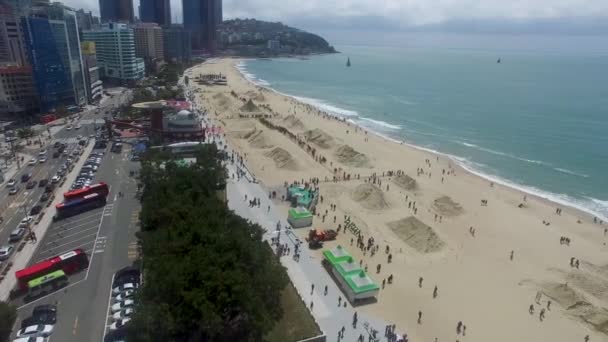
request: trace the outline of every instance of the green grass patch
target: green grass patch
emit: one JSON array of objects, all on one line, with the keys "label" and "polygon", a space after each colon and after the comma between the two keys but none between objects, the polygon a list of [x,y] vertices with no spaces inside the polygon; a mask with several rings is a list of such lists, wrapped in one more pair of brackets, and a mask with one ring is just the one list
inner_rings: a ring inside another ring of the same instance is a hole
[{"label": "green grass patch", "polygon": [[286,342],[297,341],[320,335],[321,333],[308,309],[303,302],[296,291],[291,282],[287,286],[282,292],[281,304],[283,309],[283,317],[278,321],[273,330],[268,333],[265,337],[265,342]]}]

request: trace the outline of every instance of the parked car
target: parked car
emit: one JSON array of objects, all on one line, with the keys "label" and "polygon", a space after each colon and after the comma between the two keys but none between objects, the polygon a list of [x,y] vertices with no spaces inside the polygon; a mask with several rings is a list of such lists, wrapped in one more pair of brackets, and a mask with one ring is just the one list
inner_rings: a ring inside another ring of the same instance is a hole
[{"label": "parked car", "polygon": [[46,154],[46,149],[42,149],[41,151],[40,149],[39,156],[45,156]]},{"label": "parked car", "polygon": [[26,229],[22,227],[20,228],[18,228],[12,231],[9,237],[9,243],[17,242],[21,240],[25,234],[26,233]]},{"label": "parked car", "polygon": [[127,290],[132,290],[136,289],[137,285],[134,283],[124,283],[124,284],[117,286],[113,288],[112,293],[114,295],[118,295],[118,294]]},{"label": "parked car", "polygon": [[38,205],[34,206],[33,206],[30,211],[30,215],[38,215],[42,210],[42,206]]},{"label": "parked car", "polygon": [[0,261],[6,260],[9,258],[13,251],[13,247],[9,245],[10,246],[4,246],[0,247]]},{"label": "parked car", "polygon": [[7,182],[7,186],[10,187],[12,187],[16,185],[16,183],[15,179],[11,179]]},{"label": "parked car", "polygon": [[54,176],[53,176],[51,180],[51,183],[54,184],[58,183],[60,181],[61,177],[58,175]]},{"label": "parked car", "polygon": [[119,319],[110,325],[110,331],[112,331],[120,329],[124,327],[131,319],[129,318],[125,318],[123,319]]},{"label": "parked car", "polygon": [[33,158],[28,161],[28,165],[36,165],[38,162],[39,161],[35,158]]},{"label": "parked car", "polygon": [[114,298],[117,302],[121,302],[131,298],[134,296],[135,292],[134,290],[127,290],[123,292],[122,292],[119,294]]},{"label": "parked car", "polygon": [[54,152],[52,156],[54,158],[58,158],[60,155],[60,153],[58,152]]},{"label": "parked car", "polygon": [[133,307],[135,303],[132,299],[129,299],[119,302],[116,303],[111,306],[111,312],[114,313],[125,309],[129,307]]},{"label": "parked car", "polygon": [[9,192],[10,195],[14,195],[18,193],[20,189],[18,186],[14,186],[16,187],[12,187]]},{"label": "parked car", "polygon": [[57,309],[56,305],[49,304],[47,305],[39,305],[34,308],[31,316],[25,319],[21,323],[21,328],[24,328],[28,326],[43,324],[44,325],[54,325],[57,320]]},{"label": "parked car", "polygon": [[28,181],[29,181],[32,176],[32,173],[30,172],[28,172],[24,174],[21,177],[21,182],[24,183]]},{"label": "parked car", "polygon": [[29,181],[26,185],[26,189],[31,189],[35,187],[37,183],[36,181]]},{"label": "parked car", "polygon": [[50,197],[50,196],[48,192],[46,192],[41,195],[40,200],[42,202],[46,202]]},{"label": "parked car", "polygon": [[112,316],[114,321],[126,318],[131,316],[134,312],[133,308],[127,308],[121,311],[115,312]]},{"label": "parked car", "polygon": [[51,335],[53,331],[53,325],[37,324],[39,325],[34,325],[21,329],[17,332],[16,337],[47,337]]},{"label": "parked car", "polygon": [[41,187],[43,187],[47,185],[48,183],[48,179],[42,179],[38,182],[38,186]]},{"label": "parked car", "polygon": [[39,159],[39,163],[45,163],[47,161],[46,157],[42,157]]},{"label": "parked car", "polygon": [[17,338],[12,341],[14,342],[46,342],[46,339],[43,337],[20,337],[22,338]]}]

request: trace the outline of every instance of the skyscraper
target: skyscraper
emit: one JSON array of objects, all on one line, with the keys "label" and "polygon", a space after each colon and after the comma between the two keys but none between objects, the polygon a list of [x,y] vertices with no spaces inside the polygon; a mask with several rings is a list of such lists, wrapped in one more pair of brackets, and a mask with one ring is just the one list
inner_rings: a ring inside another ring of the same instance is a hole
[{"label": "skyscraper", "polygon": [[218,8],[221,8],[221,0],[182,0],[183,10],[184,27],[192,32],[192,48],[198,50],[203,49],[213,53],[216,48],[218,18]]},{"label": "skyscraper", "polygon": [[133,4],[133,0],[99,0],[100,15],[102,23],[109,22],[133,22],[134,18]]},{"label": "skyscraper", "polygon": [[80,40],[76,12],[72,9],[60,3],[54,2],[48,9],[48,17],[54,30],[56,41],[59,45],[59,51],[64,61],[64,65],[68,67],[70,73],[70,77],[74,91],[75,101],[77,105],[83,105],[87,103],[87,95],[85,81],[85,76],[81,53]]},{"label": "skyscraper", "polygon": [[140,20],[145,23],[156,23],[162,26],[171,25],[171,19],[170,0],[140,0]]},{"label": "skyscraper", "polygon": [[216,24],[219,25],[223,22],[223,17],[222,0],[214,0],[216,1],[215,10],[215,14]]},{"label": "skyscraper", "polygon": [[10,63],[22,66],[28,65],[27,64],[26,54],[23,45],[23,34],[19,18],[15,13],[11,6],[5,3],[0,3],[0,63]]},{"label": "skyscraper", "polygon": [[164,45],[164,56],[165,60],[175,62],[184,62],[190,60],[192,51],[191,42],[191,31],[184,29],[182,25],[172,25],[169,27],[163,27]]},{"label": "skyscraper", "polygon": [[[22,22],[23,30],[25,34],[25,44],[33,70],[34,78],[42,112],[47,112],[60,106],[66,106],[73,105],[75,101],[74,93],[70,76],[69,66],[64,64],[59,45],[55,38],[56,31],[51,27],[51,22],[48,18],[38,17],[23,17]],[[56,24],[60,24],[58,20]]]},{"label": "skyscraper", "polygon": [[163,57],[164,53],[163,42],[163,32],[160,26],[155,23],[138,23],[133,26],[135,45],[136,56],[144,59],[147,70],[158,71],[164,59]]},{"label": "skyscraper", "polygon": [[95,42],[98,65],[103,69],[103,76],[111,82],[126,84],[131,84],[144,77],[144,70],[145,68],[143,58],[136,58],[134,35],[133,29],[129,28],[126,24],[118,23],[105,23],[100,29],[83,32],[83,40]]}]

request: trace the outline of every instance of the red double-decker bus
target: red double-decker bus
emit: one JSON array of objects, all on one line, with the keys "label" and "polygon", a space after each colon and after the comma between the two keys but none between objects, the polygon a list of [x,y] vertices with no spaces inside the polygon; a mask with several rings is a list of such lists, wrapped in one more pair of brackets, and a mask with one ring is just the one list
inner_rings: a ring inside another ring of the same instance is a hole
[{"label": "red double-decker bus", "polygon": [[89,194],[96,193],[101,195],[105,197],[109,194],[109,188],[107,184],[103,182],[95,184],[71,191],[69,191],[63,194],[65,202],[73,199],[82,198]]},{"label": "red double-decker bus", "polygon": [[92,193],[80,198],[74,199],[60,203],[55,206],[56,210],[56,214],[53,218],[55,221],[76,215],[81,213],[87,211],[105,206],[106,202],[106,196],[96,193]]},{"label": "red double-decker bus", "polygon": [[62,254],[40,262],[31,266],[15,272],[16,279],[20,290],[27,290],[28,281],[45,275],[58,270],[61,270],[67,274],[74,274],[86,268],[89,263],[88,257],[82,249],[75,249],[75,250]]}]

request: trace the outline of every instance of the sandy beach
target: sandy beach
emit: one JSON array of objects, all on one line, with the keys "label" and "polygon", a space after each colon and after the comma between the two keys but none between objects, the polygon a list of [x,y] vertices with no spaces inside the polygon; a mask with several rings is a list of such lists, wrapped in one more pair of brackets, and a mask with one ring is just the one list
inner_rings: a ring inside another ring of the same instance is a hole
[{"label": "sandy beach", "polygon": [[[372,236],[379,250],[372,255],[371,250],[357,248],[357,237],[349,232],[340,231],[337,241],[325,242],[325,249],[341,244],[368,268],[371,276],[379,285],[392,274],[395,280],[380,291],[377,302],[360,306],[358,310],[394,323],[414,341],[524,341],[583,341],[588,334],[591,341],[608,341],[608,224],[594,223],[593,216],[488,181],[466,171],[448,158],[385,139],[288,97],[255,85],[246,80],[235,67],[239,59],[218,59],[191,69],[190,76],[200,106],[205,108],[214,121],[221,124],[231,146],[244,156],[247,166],[264,187],[279,194],[277,203],[287,209],[287,202],[279,202],[286,182],[307,182],[317,177],[323,202],[318,205],[313,227],[323,229],[337,229],[348,215],[361,231],[365,243]],[[194,76],[219,72],[227,76],[228,86],[204,86],[195,84]],[[304,239],[309,229],[301,229],[296,232]],[[467,328],[456,331],[459,322]],[[320,262],[322,258],[320,250],[315,252]],[[382,271],[375,272],[379,263]]]}]

